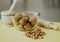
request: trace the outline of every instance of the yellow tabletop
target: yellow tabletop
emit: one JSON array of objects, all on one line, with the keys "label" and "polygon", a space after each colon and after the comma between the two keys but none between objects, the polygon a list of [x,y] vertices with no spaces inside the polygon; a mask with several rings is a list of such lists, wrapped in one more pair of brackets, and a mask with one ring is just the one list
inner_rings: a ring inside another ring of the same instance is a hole
[{"label": "yellow tabletop", "polygon": [[[13,27],[2,26],[1,20],[0,22],[0,42],[60,42],[60,31],[51,30],[45,29],[41,29],[46,32],[46,34],[44,38],[45,39],[39,39],[35,40],[30,38],[28,38],[23,34],[25,33],[17,30]],[[60,23],[54,23],[57,24],[59,27],[60,25]]]}]

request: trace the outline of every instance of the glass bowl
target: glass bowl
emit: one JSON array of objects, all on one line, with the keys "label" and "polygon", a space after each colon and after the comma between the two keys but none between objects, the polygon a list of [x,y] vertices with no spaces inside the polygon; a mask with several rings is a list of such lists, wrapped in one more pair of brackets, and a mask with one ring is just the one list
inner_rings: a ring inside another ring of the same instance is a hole
[{"label": "glass bowl", "polygon": [[[39,12],[20,12],[20,13],[24,13],[27,14],[29,17],[35,17],[36,18],[36,22],[38,17],[40,17],[40,13]],[[33,30],[33,28],[30,30],[21,29],[18,27],[18,25],[16,25],[16,23],[15,23],[14,19],[12,19],[13,21],[14,26],[17,29],[21,31],[30,31]],[[19,12],[18,12],[19,13]]]}]

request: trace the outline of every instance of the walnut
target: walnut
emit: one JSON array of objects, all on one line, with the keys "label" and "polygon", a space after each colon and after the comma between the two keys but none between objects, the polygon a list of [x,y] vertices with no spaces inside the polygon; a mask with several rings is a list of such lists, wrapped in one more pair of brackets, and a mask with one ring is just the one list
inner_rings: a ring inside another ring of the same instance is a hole
[{"label": "walnut", "polygon": [[32,28],[32,26],[28,23],[25,25],[24,26],[25,30],[31,30]]},{"label": "walnut", "polygon": [[20,21],[19,19],[19,23],[22,25],[25,25],[27,22],[28,21],[24,18],[23,17]]},{"label": "walnut", "polygon": [[15,13],[14,19],[17,21],[19,21],[22,17],[23,16],[19,13]]},{"label": "walnut", "polygon": [[24,29],[23,25],[19,24],[18,27],[19,30],[24,30]]},{"label": "walnut", "polygon": [[28,21],[30,19],[28,18],[30,17],[27,16],[23,17],[23,18]]},{"label": "walnut", "polygon": [[41,38],[42,40],[43,38],[43,37],[45,34],[46,33],[40,30],[42,29],[38,28],[32,31],[27,32],[26,34],[29,34],[25,36],[35,39]]},{"label": "walnut", "polygon": [[35,26],[34,25],[38,22],[37,21],[35,17],[30,17],[29,21],[31,25]]}]

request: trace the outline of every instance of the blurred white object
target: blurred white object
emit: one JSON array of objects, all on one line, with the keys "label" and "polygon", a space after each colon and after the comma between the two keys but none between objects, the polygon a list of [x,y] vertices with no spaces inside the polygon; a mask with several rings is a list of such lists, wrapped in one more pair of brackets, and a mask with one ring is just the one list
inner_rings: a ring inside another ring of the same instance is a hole
[{"label": "blurred white object", "polygon": [[11,15],[13,14],[11,14],[14,8],[14,7],[18,0],[13,0],[13,4],[11,5],[10,9],[6,11],[2,11],[1,14],[3,16],[1,16],[3,23],[10,24],[12,23],[11,19]]},{"label": "blurred white object", "polygon": [[13,11],[14,8],[18,0],[13,0],[13,4],[11,6],[9,10],[10,12]]},{"label": "blurred white object", "polygon": [[39,21],[39,23],[43,25],[47,28],[53,29],[57,29],[59,27],[51,22],[41,19],[37,20]]},{"label": "blurred white object", "polygon": [[[4,25],[5,24],[5,25],[8,24],[8,25],[11,25],[12,24],[11,16],[13,16],[15,14],[11,12],[11,13],[7,10],[6,11],[3,11],[1,12],[1,19]],[[12,13],[12,14],[11,13]]]},{"label": "blurred white object", "polygon": [[38,23],[39,23],[47,28],[52,29],[53,29],[57,30],[59,27],[51,22],[49,21],[48,21],[41,19],[40,18],[39,14],[35,13],[38,15],[35,15],[37,19]]}]

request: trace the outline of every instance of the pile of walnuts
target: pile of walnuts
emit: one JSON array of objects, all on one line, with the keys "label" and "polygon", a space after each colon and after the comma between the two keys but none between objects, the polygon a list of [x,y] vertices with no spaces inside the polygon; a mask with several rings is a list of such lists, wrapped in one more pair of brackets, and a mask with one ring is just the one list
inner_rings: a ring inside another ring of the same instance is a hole
[{"label": "pile of walnuts", "polygon": [[[30,17],[24,13],[18,13],[16,12],[14,17],[15,23],[17,26],[19,30],[32,30],[32,29],[37,23],[36,17]],[[25,33],[26,36],[30,38],[37,39],[39,38],[43,39],[43,38],[45,34],[46,33],[42,31],[40,27],[38,28],[34,27],[36,28],[32,31],[29,31]]]},{"label": "pile of walnuts", "polygon": [[17,13],[16,11],[14,18],[16,24],[20,31],[21,30],[31,30],[37,22],[36,18],[34,17],[30,17],[24,13]]},{"label": "pile of walnuts", "polygon": [[26,32],[25,35],[30,38],[36,39],[41,38],[42,40],[45,34],[45,32],[44,32],[39,28],[34,29],[36,30]]}]

